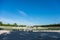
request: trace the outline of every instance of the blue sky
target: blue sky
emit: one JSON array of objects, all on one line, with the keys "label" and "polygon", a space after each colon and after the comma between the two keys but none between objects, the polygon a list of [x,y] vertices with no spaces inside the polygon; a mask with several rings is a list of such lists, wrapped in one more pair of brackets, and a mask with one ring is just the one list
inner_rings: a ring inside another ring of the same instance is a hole
[{"label": "blue sky", "polygon": [[42,24],[49,24],[60,23],[60,1],[58,0],[0,0],[0,21],[4,22],[5,23],[14,23],[23,24],[30,25],[34,25],[37,24],[35,25],[39,24],[41,25]]}]

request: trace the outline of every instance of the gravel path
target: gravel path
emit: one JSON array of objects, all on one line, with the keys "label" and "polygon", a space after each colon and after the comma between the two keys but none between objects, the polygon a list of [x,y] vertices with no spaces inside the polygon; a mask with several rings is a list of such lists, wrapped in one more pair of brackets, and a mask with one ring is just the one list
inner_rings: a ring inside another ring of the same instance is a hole
[{"label": "gravel path", "polygon": [[[6,33],[0,35],[0,40],[60,40],[60,32],[23,32],[23,31],[11,31],[11,32],[6,30],[5,31],[2,30],[0,32],[3,31],[3,32],[6,32],[10,34],[6,34]],[[10,32],[10,33],[9,32]]]},{"label": "gravel path", "polygon": [[[60,32],[60,30],[41,30],[39,31],[32,31],[35,32]],[[6,33],[9,34],[11,32],[8,30],[0,30],[0,34]]]}]

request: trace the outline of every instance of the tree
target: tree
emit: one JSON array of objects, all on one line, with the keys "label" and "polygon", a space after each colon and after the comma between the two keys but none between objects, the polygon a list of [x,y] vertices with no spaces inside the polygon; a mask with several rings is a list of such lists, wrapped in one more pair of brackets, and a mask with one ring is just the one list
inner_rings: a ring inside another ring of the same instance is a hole
[{"label": "tree", "polygon": [[4,25],[3,24],[0,20],[0,26]]},{"label": "tree", "polygon": [[12,25],[17,27],[18,26],[17,23],[15,23]]},{"label": "tree", "polygon": [[10,26],[9,22],[8,24],[5,24],[5,26]]},{"label": "tree", "polygon": [[19,25],[19,27],[26,27],[26,25]]}]

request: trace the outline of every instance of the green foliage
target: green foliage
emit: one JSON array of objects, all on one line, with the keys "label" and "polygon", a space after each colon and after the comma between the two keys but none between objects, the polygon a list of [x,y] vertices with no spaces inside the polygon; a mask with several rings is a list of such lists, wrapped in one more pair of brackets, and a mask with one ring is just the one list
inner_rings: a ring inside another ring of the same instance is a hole
[{"label": "green foliage", "polygon": [[26,25],[19,25],[19,27],[26,27]]},{"label": "green foliage", "polygon": [[0,25],[1,27],[3,23],[0,21]]},{"label": "green foliage", "polygon": [[12,24],[6,23],[8,24],[3,24],[0,20],[0,26],[18,26],[17,23]]},{"label": "green foliage", "polygon": [[35,25],[32,27],[41,27],[41,25]]},{"label": "green foliage", "polygon": [[12,25],[17,27],[18,26],[17,23],[15,23]]},{"label": "green foliage", "polygon": [[35,25],[32,27],[60,27],[60,24],[50,24],[48,25]]},{"label": "green foliage", "polygon": [[60,27],[60,24],[50,24],[48,25],[43,25],[40,27]]},{"label": "green foliage", "polygon": [[48,28],[48,30],[60,30],[60,28],[56,27],[58,28]]},{"label": "green foliage", "polygon": [[3,24],[3,26],[10,26],[9,22],[8,24]]},{"label": "green foliage", "polygon": [[[60,24],[51,24],[47,25],[35,25],[31,27],[60,27]],[[22,27],[26,27],[26,25],[17,25],[17,23],[12,24],[6,23],[8,24],[3,24],[0,20],[0,26],[12,26],[19,27],[17,26]]]}]

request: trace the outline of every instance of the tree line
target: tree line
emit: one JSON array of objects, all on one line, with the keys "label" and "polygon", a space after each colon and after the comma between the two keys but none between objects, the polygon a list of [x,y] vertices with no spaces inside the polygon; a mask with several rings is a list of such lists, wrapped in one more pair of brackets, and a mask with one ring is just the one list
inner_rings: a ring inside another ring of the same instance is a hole
[{"label": "tree line", "polygon": [[35,25],[32,27],[60,27],[60,24],[50,24],[48,25]]},{"label": "tree line", "polygon": [[[5,24],[0,21],[0,26],[12,26],[16,27],[14,26],[19,27],[26,27],[26,25],[18,25],[17,23],[9,24],[10,23]],[[60,24],[50,24],[48,25],[34,25],[31,27],[60,27]]]},{"label": "tree line", "polygon": [[16,23],[11,24],[7,23],[8,24],[2,23],[0,20],[0,26],[9,26],[20,27],[26,27],[26,25],[19,25]]}]

